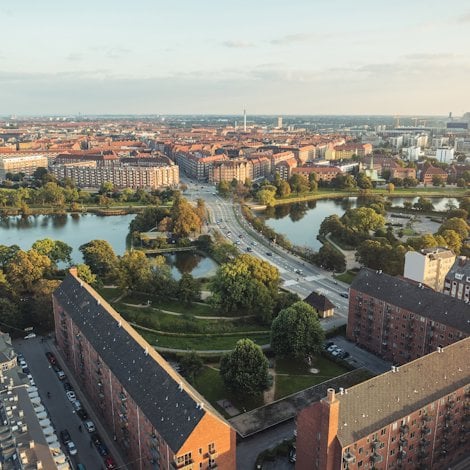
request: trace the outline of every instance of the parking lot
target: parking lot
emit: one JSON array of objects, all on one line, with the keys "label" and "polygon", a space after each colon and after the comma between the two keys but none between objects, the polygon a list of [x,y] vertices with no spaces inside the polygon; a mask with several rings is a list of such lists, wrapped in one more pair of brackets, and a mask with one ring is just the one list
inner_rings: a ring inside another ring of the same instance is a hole
[{"label": "parking lot", "polygon": [[392,364],[357,346],[353,343],[349,341],[344,337],[340,336],[336,336],[328,340],[338,346],[343,351],[348,353],[349,357],[343,359],[345,360],[355,367],[363,367],[375,374],[380,374],[390,370]]},{"label": "parking lot", "polygon": [[[51,358],[46,357],[46,352],[52,351],[52,346],[47,342],[42,342],[40,338],[14,341],[15,350],[22,354],[33,377],[43,404],[48,413],[65,453],[69,456],[73,468],[77,468],[78,463],[84,465],[87,470],[111,469],[117,468],[117,464],[102,454],[113,445],[107,438],[102,427],[94,415],[84,396],[80,392],[73,378],[67,375],[60,380],[59,378],[62,367],[56,354]],[[103,442],[102,447],[96,442],[97,430]],[[80,414],[83,418],[89,415],[85,420],[80,419]],[[70,392],[67,398],[67,388]]]}]

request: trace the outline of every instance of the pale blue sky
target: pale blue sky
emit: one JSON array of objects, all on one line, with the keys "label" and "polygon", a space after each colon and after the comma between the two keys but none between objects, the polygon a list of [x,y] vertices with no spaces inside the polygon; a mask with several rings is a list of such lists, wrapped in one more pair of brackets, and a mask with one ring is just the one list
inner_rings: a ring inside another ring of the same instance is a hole
[{"label": "pale blue sky", "polygon": [[295,0],[169,0],[83,0],[79,2],[48,0],[17,0],[7,3],[0,0],[0,114],[107,113],[217,113],[238,114],[245,106],[250,114],[445,114],[451,110],[457,115],[469,110],[470,44],[470,5],[468,0]]}]

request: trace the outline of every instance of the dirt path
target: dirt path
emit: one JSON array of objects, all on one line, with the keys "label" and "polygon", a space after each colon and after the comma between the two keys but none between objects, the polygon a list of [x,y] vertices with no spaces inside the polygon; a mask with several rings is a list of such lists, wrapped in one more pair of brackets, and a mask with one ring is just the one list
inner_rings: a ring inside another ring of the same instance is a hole
[{"label": "dirt path", "polygon": [[270,375],[271,373],[273,379],[272,386],[267,390],[263,393],[264,404],[266,405],[275,401],[276,380],[275,361],[274,359],[272,368],[270,372]]}]

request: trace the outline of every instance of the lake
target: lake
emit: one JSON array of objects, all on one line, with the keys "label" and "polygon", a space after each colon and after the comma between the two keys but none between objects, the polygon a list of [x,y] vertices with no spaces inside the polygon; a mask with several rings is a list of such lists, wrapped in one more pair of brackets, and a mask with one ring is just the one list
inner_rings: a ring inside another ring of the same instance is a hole
[{"label": "lake", "polygon": [[[0,218],[0,245],[17,245],[24,250],[28,250],[36,240],[47,238],[63,241],[72,247],[72,262],[77,263],[84,262],[78,247],[94,239],[107,240],[112,246],[117,255],[122,255],[129,247],[127,240],[129,224],[136,214],[109,216],[101,216],[89,213],[83,214],[43,215],[29,216],[25,218],[18,216],[12,216]],[[199,254],[184,252],[166,256],[174,277],[178,280],[184,272],[191,273],[196,277],[202,277],[214,274],[217,266],[214,261]]]},{"label": "lake", "polygon": [[[341,217],[347,209],[357,207],[358,201],[356,197],[351,198],[335,199],[328,199],[275,206],[257,215],[264,216],[266,225],[278,233],[284,235],[295,245],[308,247],[318,251],[322,245],[317,239],[321,223],[327,216],[335,214]],[[446,211],[448,203],[451,203],[458,207],[458,200],[454,198],[430,198],[433,202],[436,211]],[[392,202],[392,206],[403,206],[403,201],[417,202],[419,198],[391,198]]]}]

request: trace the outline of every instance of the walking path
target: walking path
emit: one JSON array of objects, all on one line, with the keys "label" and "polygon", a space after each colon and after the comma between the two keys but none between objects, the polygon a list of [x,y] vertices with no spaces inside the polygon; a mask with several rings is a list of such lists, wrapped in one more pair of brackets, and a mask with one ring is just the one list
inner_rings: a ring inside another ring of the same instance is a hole
[{"label": "walking path", "polygon": [[345,250],[342,248],[331,239],[331,233],[326,234],[326,238],[331,245],[332,245],[345,256],[346,266],[345,272],[352,269],[360,268],[361,267],[360,263],[356,260],[355,254],[356,256],[356,250]]}]

